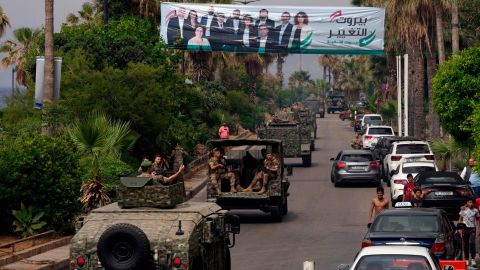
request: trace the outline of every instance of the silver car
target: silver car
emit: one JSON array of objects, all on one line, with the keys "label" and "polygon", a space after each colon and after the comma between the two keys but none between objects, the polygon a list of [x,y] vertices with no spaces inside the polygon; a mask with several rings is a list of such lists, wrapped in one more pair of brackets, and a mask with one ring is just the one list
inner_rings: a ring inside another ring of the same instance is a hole
[{"label": "silver car", "polygon": [[336,158],[329,159],[333,162],[331,173],[331,182],[335,184],[336,187],[344,183],[369,183],[377,185],[381,184],[379,176],[379,162],[375,160],[371,151],[365,150],[346,150],[339,152]]}]

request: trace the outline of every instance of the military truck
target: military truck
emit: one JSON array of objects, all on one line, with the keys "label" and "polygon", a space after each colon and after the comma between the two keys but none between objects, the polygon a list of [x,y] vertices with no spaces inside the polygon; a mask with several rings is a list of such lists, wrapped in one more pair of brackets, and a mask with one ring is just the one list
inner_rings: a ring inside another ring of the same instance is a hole
[{"label": "military truck", "polygon": [[327,113],[334,113],[337,111],[344,111],[348,109],[348,107],[345,102],[345,97],[342,95],[329,95],[326,100],[327,104]]},{"label": "military truck", "polygon": [[152,270],[156,269],[165,270],[187,269],[202,270],[218,269],[231,270],[230,248],[235,245],[235,235],[241,230],[238,216],[230,215],[227,210],[222,210],[219,205],[211,202],[184,202],[184,187],[182,182],[167,186],[152,183],[152,179],[139,177],[126,177],[121,179],[121,185],[117,188],[118,202],[94,210],[78,224],[79,229],[71,241],[70,256],[70,269],[97,269],[114,270],[141,269]]},{"label": "military truck", "polygon": [[310,138],[310,145],[311,151],[315,151],[315,140],[317,137],[317,133],[316,114],[308,108],[302,107],[293,108],[294,118],[300,125],[301,138]]},{"label": "military truck", "polygon": [[294,158],[301,158],[304,167],[311,167],[312,141],[310,131],[307,129],[303,129],[300,123],[293,121],[279,119],[279,120],[268,123],[263,127],[257,129],[257,134],[260,139],[273,139],[282,141],[283,145],[283,157]]},{"label": "military truck", "polygon": [[318,112],[319,114],[320,105],[320,101],[317,96],[316,97],[313,93],[306,98],[304,102],[305,106],[311,110],[315,115],[315,117]]},{"label": "military truck", "polygon": [[[227,167],[229,171],[234,173],[237,183],[244,188],[248,187],[256,174],[263,168],[264,155],[267,148],[271,148],[272,152],[281,164],[277,175],[275,179],[270,179],[267,186],[267,192],[263,194],[257,194],[258,188],[254,187],[253,192],[230,192],[230,184],[227,179],[223,179],[220,183],[221,194],[218,194],[212,184],[209,177],[207,184],[207,200],[210,202],[215,202],[225,209],[259,209],[265,212],[270,213],[273,220],[280,222],[287,213],[288,209],[287,192],[289,185],[288,179],[286,179],[284,169],[282,141],[276,140],[247,139],[230,139],[226,140],[211,140],[207,142],[208,148],[212,150],[216,148],[223,149]],[[289,169],[287,174],[291,174],[291,169]]]}]

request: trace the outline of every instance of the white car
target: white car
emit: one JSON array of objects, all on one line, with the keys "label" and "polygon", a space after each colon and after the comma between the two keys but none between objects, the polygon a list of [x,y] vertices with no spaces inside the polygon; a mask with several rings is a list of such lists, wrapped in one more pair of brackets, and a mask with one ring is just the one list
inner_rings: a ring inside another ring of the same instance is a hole
[{"label": "white car", "polygon": [[384,137],[390,136],[394,136],[395,135],[393,130],[392,127],[388,126],[367,126],[365,132],[362,136],[362,144],[364,149],[370,149],[375,145],[379,138]]},{"label": "white car", "polygon": [[361,122],[361,128],[364,128],[369,125],[382,125],[383,123],[383,119],[381,115],[379,114],[365,114],[362,119]]},{"label": "white car", "polygon": [[405,159],[402,159],[403,162],[398,166],[394,173],[392,171],[390,182],[391,198],[392,206],[394,206],[396,202],[402,201],[403,199],[404,184],[408,183],[407,182],[407,175],[411,173],[414,178],[419,172],[430,171],[439,171],[435,163],[436,162],[418,161],[405,161]]},{"label": "white car", "polygon": [[391,171],[396,169],[401,162],[402,158],[407,161],[435,161],[434,155],[428,143],[424,141],[400,141],[392,143],[383,161],[384,169],[384,173],[388,180],[390,179]]},{"label": "white car", "polygon": [[357,255],[352,266],[345,264],[340,265],[337,269],[342,270],[385,270],[389,269],[402,270],[416,269],[427,270],[444,270],[448,269],[457,270],[466,269],[465,261],[439,261],[432,252],[432,251],[424,247],[414,246],[409,246],[407,241],[405,245],[385,246],[374,246],[363,248]]}]

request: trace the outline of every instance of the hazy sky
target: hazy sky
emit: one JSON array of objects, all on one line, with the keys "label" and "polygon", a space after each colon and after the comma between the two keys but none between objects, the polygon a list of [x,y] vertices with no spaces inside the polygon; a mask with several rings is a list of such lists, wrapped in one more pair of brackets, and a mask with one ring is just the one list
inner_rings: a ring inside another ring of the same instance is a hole
[{"label": "hazy sky", "polygon": [[[0,0],[0,4],[11,20],[12,28],[8,29],[6,33],[0,41],[1,43],[6,39],[11,38],[13,30],[22,27],[41,27],[44,23],[44,1],[40,0]],[[350,6],[350,0],[298,0],[294,1],[290,0],[260,0],[253,5],[293,5],[297,6],[301,5],[312,6]],[[61,24],[69,13],[78,11],[84,2],[89,2],[89,0],[55,0],[55,15],[54,19],[55,27],[55,31],[59,32]],[[311,74],[313,78],[320,78],[320,68],[317,62],[318,57],[315,55],[304,55],[301,62],[304,70],[308,70]],[[299,69],[299,55],[289,56],[284,66],[285,78],[288,78],[289,74]],[[11,67],[8,71],[0,70],[0,88],[11,87]],[[276,66],[272,66],[274,72]]]}]

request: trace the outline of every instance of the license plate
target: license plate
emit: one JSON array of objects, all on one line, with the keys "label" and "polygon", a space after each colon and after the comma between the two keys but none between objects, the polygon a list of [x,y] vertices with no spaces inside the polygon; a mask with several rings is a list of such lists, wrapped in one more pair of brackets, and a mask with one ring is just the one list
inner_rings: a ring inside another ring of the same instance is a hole
[{"label": "license plate", "polygon": [[419,161],[423,158],[419,157],[409,157],[411,158],[407,158],[406,157],[405,162],[414,162]]},{"label": "license plate", "polygon": [[352,166],[351,169],[354,170],[366,170],[366,167],[364,166]]},{"label": "license plate", "polygon": [[435,195],[442,196],[451,196],[453,195],[453,191],[446,191],[444,192],[435,192]]}]

